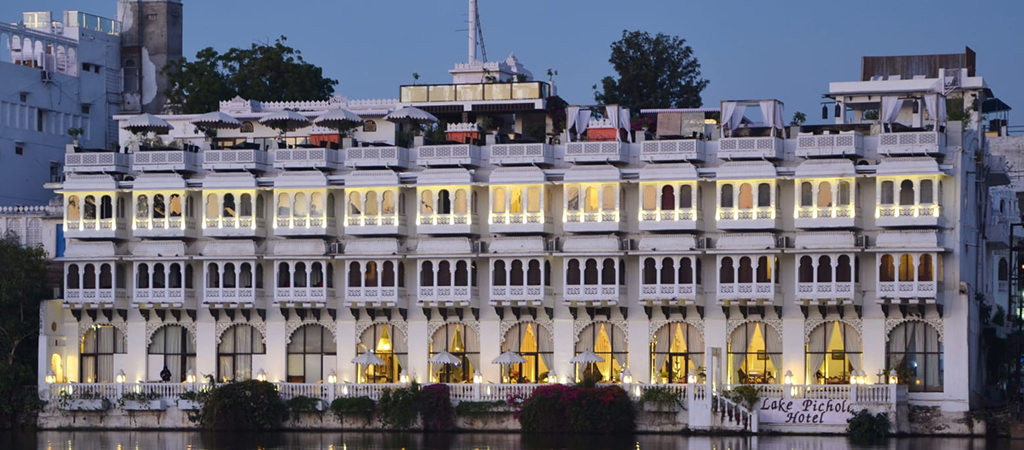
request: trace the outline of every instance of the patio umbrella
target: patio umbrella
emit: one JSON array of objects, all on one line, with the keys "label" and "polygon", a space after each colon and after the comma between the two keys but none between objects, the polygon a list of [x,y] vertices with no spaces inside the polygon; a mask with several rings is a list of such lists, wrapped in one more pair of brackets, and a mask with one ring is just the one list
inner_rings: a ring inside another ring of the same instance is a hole
[{"label": "patio umbrella", "polygon": [[132,133],[165,132],[174,128],[171,124],[160,118],[151,114],[146,113],[138,115],[132,117],[126,121],[122,128]]},{"label": "patio umbrella", "polygon": [[393,122],[403,122],[415,124],[438,123],[439,119],[433,115],[421,109],[413,107],[404,107],[385,116],[385,120]]},{"label": "patio umbrella", "polygon": [[334,129],[342,129],[361,125],[364,121],[359,115],[349,110],[343,109],[335,109],[328,111],[316,118],[313,122],[317,126]]},{"label": "patio umbrella", "polygon": [[457,357],[446,351],[442,351],[429,359],[429,362],[436,364],[449,365],[457,365],[461,364],[461,360]]},{"label": "patio umbrella", "polygon": [[201,115],[193,119],[190,123],[198,128],[211,129],[236,129],[241,128],[243,124],[235,118],[229,115],[219,111],[216,111]]},{"label": "patio umbrella", "polygon": [[386,365],[386,361],[385,361],[373,353],[371,352],[366,352],[352,359],[351,362],[355,364],[366,366],[381,366]]},{"label": "patio umbrella", "polygon": [[509,351],[504,353],[503,353],[492,361],[493,364],[506,365],[523,364],[528,362],[527,359],[515,352]]},{"label": "patio umbrella", "polygon": [[604,362],[605,360],[604,358],[591,351],[584,351],[570,360],[570,363],[577,364],[590,364]]},{"label": "patio umbrella", "polygon": [[285,134],[290,131],[310,126],[311,122],[307,117],[297,112],[288,110],[282,110],[271,114],[260,119],[259,123],[278,130]]}]

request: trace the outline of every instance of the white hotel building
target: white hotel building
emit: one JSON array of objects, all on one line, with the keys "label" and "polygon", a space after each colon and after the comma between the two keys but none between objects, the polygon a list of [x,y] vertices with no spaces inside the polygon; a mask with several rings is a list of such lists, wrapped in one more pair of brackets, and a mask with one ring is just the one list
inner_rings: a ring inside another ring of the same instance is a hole
[{"label": "white hotel building", "polygon": [[[66,162],[66,181],[56,188],[65,201],[64,299],[47,303],[40,343],[40,383],[111,383],[122,370],[128,382],[156,381],[165,365],[178,383],[191,373],[227,379],[266,377],[268,381],[322,386],[336,377],[338,386],[404,381],[468,383],[478,371],[484,383],[574,381],[583,370],[570,360],[588,350],[604,358],[596,369],[604,380],[621,383],[625,371],[642,384],[777,384],[846,385],[858,374],[869,384],[887,384],[892,373],[909,392],[899,400],[964,412],[979,398],[985,380],[979,347],[981,301],[1007,308],[1010,230],[1019,213],[1001,161],[990,156],[976,120],[946,120],[945,96],[991,95],[982,78],[962,69],[941,70],[936,76],[830,83],[829,125],[785,129],[781,101],[723,101],[715,111],[665,110],[644,112],[658,121],[658,133],[624,142],[616,109],[568,107],[570,129],[540,142],[497,143],[493,133],[475,143],[395,146],[396,127],[383,116],[408,105],[467,122],[448,125],[448,138],[462,142],[489,113],[504,133],[552,125],[545,115],[551,85],[533,81],[513,57],[487,70],[500,75],[498,83],[480,83],[480,62],[456,67],[454,85],[404,86],[397,100],[262,103],[238,99],[222,102],[219,110],[244,122],[243,129],[218,131],[215,148],[247,142],[252,149],[215,149],[184,115],[162,116],[175,127],[167,136],[190,150],[143,151],[124,130],[121,144],[133,153],[100,153]],[[366,122],[338,147],[336,132],[312,127],[288,133],[282,149],[274,142],[278,134],[257,121],[272,112],[290,108],[312,118],[334,108],[348,108]],[[491,361],[508,350],[527,358],[512,375]],[[370,350],[387,365],[366,367],[349,362]],[[443,350],[463,361],[459,366],[441,366],[428,360]]]}]

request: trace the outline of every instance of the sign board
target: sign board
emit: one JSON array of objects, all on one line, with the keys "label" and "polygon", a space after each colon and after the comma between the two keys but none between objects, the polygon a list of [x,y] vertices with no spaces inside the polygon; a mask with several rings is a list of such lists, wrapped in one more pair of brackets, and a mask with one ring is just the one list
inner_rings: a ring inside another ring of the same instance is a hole
[{"label": "sign board", "polygon": [[847,400],[797,399],[763,398],[760,403],[759,418],[761,423],[802,425],[803,424],[815,425],[819,424],[830,425],[845,425],[853,412],[853,405]]}]

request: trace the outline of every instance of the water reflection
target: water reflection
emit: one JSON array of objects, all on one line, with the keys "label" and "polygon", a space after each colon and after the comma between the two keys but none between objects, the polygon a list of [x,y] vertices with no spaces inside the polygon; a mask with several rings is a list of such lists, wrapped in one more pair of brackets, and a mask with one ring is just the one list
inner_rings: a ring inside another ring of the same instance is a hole
[{"label": "water reflection", "polygon": [[798,436],[764,436],[760,437],[653,435],[629,436],[586,436],[582,437],[485,433],[447,434],[332,432],[295,432],[258,434],[140,431],[47,431],[34,434],[0,433],[0,449],[38,449],[53,450],[110,449],[269,450],[282,449],[375,450],[402,450],[423,449],[446,450],[495,450],[514,449],[541,450],[644,450],[648,449],[695,450],[845,450],[875,449],[894,450],[926,449],[931,450],[1024,450],[1024,443],[1012,443],[1008,440],[993,440],[962,438],[908,438],[892,439],[879,446],[861,446],[850,444],[844,437]]}]

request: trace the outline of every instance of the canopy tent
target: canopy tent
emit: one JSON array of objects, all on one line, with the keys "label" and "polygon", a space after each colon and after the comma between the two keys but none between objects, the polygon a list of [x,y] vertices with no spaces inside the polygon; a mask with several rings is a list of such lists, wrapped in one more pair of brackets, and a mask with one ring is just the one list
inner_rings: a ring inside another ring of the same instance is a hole
[{"label": "canopy tent", "polygon": [[428,361],[431,363],[445,365],[452,365],[456,366],[461,364],[461,360],[457,357],[450,353],[446,351],[442,351],[431,357]]},{"label": "canopy tent", "polygon": [[133,133],[162,132],[166,132],[174,128],[170,123],[152,114],[145,113],[129,118],[121,128]]},{"label": "canopy tent", "polygon": [[371,352],[366,352],[356,357],[351,360],[352,363],[365,366],[372,365],[377,366],[381,366],[386,365],[386,362],[375,354]]},{"label": "canopy tent", "polygon": [[198,128],[213,129],[240,129],[243,125],[239,120],[225,113],[219,111],[216,111],[201,115],[191,120],[190,123]]},{"label": "canopy tent", "polygon": [[417,124],[434,123],[440,122],[438,118],[428,112],[418,108],[412,107],[404,107],[385,116],[385,120],[393,122],[404,122]]},{"label": "canopy tent", "polygon": [[328,111],[313,120],[314,124],[321,127],[335,129],[343,129],[362,125],[363,119],[357,114],[347,109],[341,108]]},{"label": "canopy tent", "polygon": [[528,360],[517,353],[512,351],[508,351],[500,355],[492,361],[493,364],[506,365],[524,364],[528,362]]},{"label": "canopy tent", "polygon": [[600,363],[605,361],[605,358],[602,357],[593,352],[588,350],[580,353],[570,360],[570,363],[575,364],[587,364]]}]

